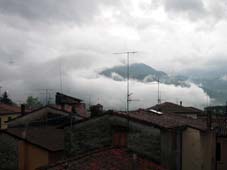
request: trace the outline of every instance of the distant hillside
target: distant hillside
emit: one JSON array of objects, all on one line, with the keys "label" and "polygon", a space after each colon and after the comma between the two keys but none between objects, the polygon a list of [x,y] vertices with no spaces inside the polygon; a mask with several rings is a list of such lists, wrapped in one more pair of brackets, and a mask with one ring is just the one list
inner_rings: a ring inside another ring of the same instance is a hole
[{"label": "distant hillside", "polygon": [[[186,83],[187,77],[181,76],[176,76],[172,77],[168,76],[165,72],[157,70],[145,64],[141,63],[134,63],[136,64],[131,64],[129,68],[129,72],[130,72],[129,76],[131,79],[135,79],[139,81],[146,82],[151,82],[159,80],[162,83],[167,84],[171,84],[179,86],[190,86],[188,85],[190,84]],[[113,79],[117,81],[121,81],[126,79],[127,75],[127,67],[125,66],[117,66],[103,70],[100,74]]]},{"label": "distant hillside", "polygon": [[225,80],[220,77],[215,77],[211,78],[195,78],[191,80],[194,82],[194,83],[199,85],[211,98],[215,99],[215,101],[213,101],[213,104],[219,104],[224,105],[226,103],[227,99],[227,80]]},{"label": "distant hillside", "polygon": [[[227,100],[227,74],[224,74],[224,72],[216,71],[215,74],[213,72],[212,74],[208,73],[205,74],[203,71],[199,70],[193,72],[193,76],[189,74],[186,76],[179,75],[175,76],[170,76],[164,72],[162,71],[157,70],[153,68],[148,65],[141,63],[137,63],[130,65],[130,78],[133,79],[143,82],[153,82],[158,80],[158,78],[160,82],[164,84],[171,84],[177,86],[186,87],[190,87],[190,83],[187,82],[192,82],[196,84],[200,87],[214,100],[211,104],[224,104]],[[117,66],[103,70],[100,74],[115,80],[118,81],[123,81],[126,79],[127,75],[127,70],[126,66]]]}]

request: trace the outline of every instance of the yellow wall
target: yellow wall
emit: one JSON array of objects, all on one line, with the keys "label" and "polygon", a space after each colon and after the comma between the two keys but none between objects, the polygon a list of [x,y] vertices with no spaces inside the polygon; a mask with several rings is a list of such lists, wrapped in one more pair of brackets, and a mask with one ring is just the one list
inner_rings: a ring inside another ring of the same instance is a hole
[{"label": "yellow wall", "polygon": [[217,142],[221,144],[221,160],[219,161],[217,161],[217,170],[227,170],[227,138],[223,138],[225,137],[221,138],[217,138]]},{"label": "yellow wall", "polygon": [[8,126],[6,121],[8,121],[9,116],[12,120],[13,119],[19,116],[21,114],[11,114],[9,115],[0,115],[1,120],[0,125],[1,123],[1,127],[0,128],[2,129],[6,129]]},{"label": "yellow wall", "polygon": [[212,132],[206,133],[200,132],[199,130],[191,129],[193,128],[189,128],[183,132],[182,137],[182,170],[213,170],[215,166],[215,143],[216,141],[215,136]]},{"label": "yellow wall", "polygon": [[20,141],[19,144],[19,170],[34,170],[39,167],[48,164],[48,152],[33,145],[25,142],[24,141]]}]

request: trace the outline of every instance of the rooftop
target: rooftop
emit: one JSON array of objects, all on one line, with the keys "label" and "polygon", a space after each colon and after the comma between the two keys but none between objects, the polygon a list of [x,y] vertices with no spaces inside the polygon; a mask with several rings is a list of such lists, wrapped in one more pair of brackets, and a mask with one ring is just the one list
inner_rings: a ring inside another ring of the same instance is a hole
[{"label": "rooftop", "polygon": [[140,110],[136,111],[133,111],[128,114],[124,112],[118,112],[112,113],[115,115],[131,119],[132,120],[139,121],[139,122],[151,125],[156,126],[160,128],[164,128],[171,129],[185,127],[189,127],[204,131],[207,130],[207,126],[206,122],[198,119],[194,119],[189,117],[185,117],[180,115],[169,113],[171,114],[158,114],[155,112],[144,110]]},{"label": "rooftop", "polygon": [[[155,167],[158,170],[165,170],[162,167],[154,163],[144,159],[136,156],[129,152],[125,149],[119,148],[107,148],[105,149],[101,149],[88,153],[82,155],[78,155],[78,156],[72,159],[60,162],[56,164],[43,167],[39,168],[39,170],[57,170],[61,169],[68,170],[132,170],[136,168],[141,170],[147,168],[145,169],[150,169]],[[144,162],[146,162],[146,166],[145,164]]]},{"label": "rooftop", "polygon": [[0,115],[6,114],[19,113],[21,112],[21,108],[15,105],[10,105],[2,103],[0,103]]},{"label": "rooftop", "polygon": [[203,111],[197,108],[191,107],[187,107],[176,104],[169,102],[163,102],[165,103],[158,104],[147,109],[152,109],[164,112],[165,113],[171,113],[186,114],[199,114],[203,113]]},{"label": "rooftop", "polygon": [[83,100],[70,96],[57,92],[56,95],[56,104],[74,104],[82,101]]},{"label": "rooftop", "polygon": [[57,151],[62,151],[64,148],[64,130],[60,129],[56,129],[55,127],[51,127],[48,126],[44,127],[30,127],[26,129],[25,127],[23,128],[10,128],[5,131],[4,132],[18,139],[23,140],[27,142],[42,148],[43,149],[54,152]]}]

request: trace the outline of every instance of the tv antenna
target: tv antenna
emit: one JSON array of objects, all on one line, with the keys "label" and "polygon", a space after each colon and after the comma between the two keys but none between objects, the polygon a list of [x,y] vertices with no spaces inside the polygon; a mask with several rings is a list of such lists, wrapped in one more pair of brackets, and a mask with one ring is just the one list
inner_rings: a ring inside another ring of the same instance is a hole
[{"label": "tv antenna", "polygon": [[130,97],[132,94],[131,92],[130,94],[129,87],[129,67],[130,63],[129,62],[130,54],[134,54],[139,52],[136,51],[124,51],[126,52],[112,53],[117,55],[122,54],[126,54],[127,56],[127,100],[126,98],[127,104],[126,109],[127,115],[129,111],[129,102],[133,100],[130,99]]},{"label": "tv antenna", "polygon": [[63,78],[62,75],[63,77],[62,70],[63,72],[62,67],[62,61],[63,60],[59,59],[59,74],[60,88],[60,92],[63,93]]},{"label": "tv antenna", "polygon": [[159,76],[157,80],[158,86],[158,104],[161,104],[161,100],[160,89],[160,81]]},{"label": "tv antenna", "polygon": [[45,104],[48,105],[51,103],[51,98],[52,100],[51,93],[53,93],[54,89],[50,89],[46,88],[47,89],[37,89],[38,91],[42,91],[40,94],[45,96]]},{"label": "tv antenna", "polygon": [[157,93],[157,103],[160,104],[161,104],[162,99],[161,98],[160,84],[160,78],[158,77],[158,78],[153,80],[156,81],[151,83],[152,84],[157,84],[158,89],[156,90],[158,90]]}]

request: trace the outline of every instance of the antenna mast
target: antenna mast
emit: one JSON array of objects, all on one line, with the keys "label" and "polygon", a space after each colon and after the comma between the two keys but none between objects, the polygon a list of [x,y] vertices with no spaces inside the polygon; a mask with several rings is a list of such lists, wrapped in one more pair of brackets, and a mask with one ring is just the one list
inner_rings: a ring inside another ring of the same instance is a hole
[{"label": "antenna mast", "polygon": [[60,90],[62,94],[63,92],[63,86],[62,73],[62,67],[61,58],[59,61],[59,67],[60,81]]},{"label": "antenna mast", "polygon": [[127,52],[113,53],[116,54],[126,54],[127,56],[127,100],[126,98],[127,102],[127,104],[126,111],[128,115],[129,109],[129,103],[131,100],[130,99],[130,95],[132,95],[129,90],[129,69],[130,61],[129,63],[130,54],[134,54],[138,52],[136,51],[125,51]]},{"label": "antenna mast", "polygon": [[157,82],[158,80],[158,104],[161,104],[160,89],[160,83],[159,76]]}]

